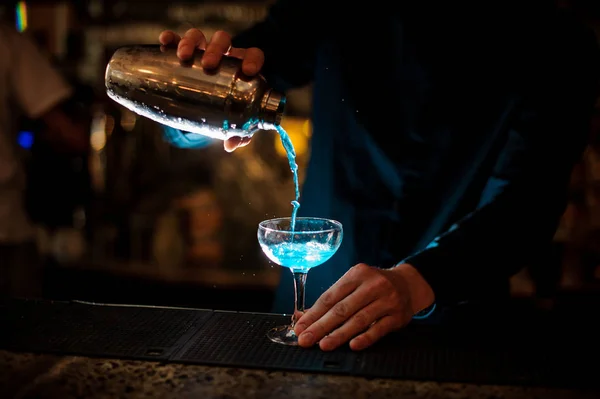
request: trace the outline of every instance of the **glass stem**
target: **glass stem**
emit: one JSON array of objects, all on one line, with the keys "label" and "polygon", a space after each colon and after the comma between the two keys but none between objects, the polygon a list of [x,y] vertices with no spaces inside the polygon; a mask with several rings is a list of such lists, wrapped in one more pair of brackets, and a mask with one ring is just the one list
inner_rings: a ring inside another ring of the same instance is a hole
[{"label": "glass stem", "polygon": [[307,276],[307,272],[298,272],[292,271],[294,276],[295,300],[295,310],[292,319],[290,328],[293,329],[297,320],[301,317],[304,312],[305,300],[305,285]]}]

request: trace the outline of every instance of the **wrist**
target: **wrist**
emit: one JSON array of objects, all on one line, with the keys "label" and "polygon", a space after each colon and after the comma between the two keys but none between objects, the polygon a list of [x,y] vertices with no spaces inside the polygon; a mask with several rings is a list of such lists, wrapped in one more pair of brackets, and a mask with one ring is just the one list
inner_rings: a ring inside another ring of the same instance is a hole
[{"label": "wrist", "polygon": [[432,288],[418,271],[416,268],[411,265],[403,262],[392,269],[402,277],[406,282],[411,300],[412,314],[415,315],[420,312],[431,307],[435,302],[435,295]]}]

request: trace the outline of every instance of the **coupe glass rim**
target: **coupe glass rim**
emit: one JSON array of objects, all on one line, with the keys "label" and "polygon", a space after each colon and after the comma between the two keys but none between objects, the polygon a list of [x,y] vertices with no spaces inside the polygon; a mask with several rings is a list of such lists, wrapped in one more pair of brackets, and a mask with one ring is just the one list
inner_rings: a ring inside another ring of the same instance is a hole
[{"label": "coupe glass rim", "polygon": [[326,229],[305,231],[299,230],[295,230],[295,231],[275,229],[270,227],[265,226],[266,223],[276,223],[280,221],[290,221],[292,217],[280,217],[262,221],[259,224],[259,229],[271,232],[275,232],[279,233],[299,235],[300,234],[320,234],[334,232],[338,231],[342,231],[343,227],[341,223],[338,221],[331,219],[316,217],[297,217],[296,222],[303,220],[308,220],[321,221],[330,223],[334,225],[334,227]]}]

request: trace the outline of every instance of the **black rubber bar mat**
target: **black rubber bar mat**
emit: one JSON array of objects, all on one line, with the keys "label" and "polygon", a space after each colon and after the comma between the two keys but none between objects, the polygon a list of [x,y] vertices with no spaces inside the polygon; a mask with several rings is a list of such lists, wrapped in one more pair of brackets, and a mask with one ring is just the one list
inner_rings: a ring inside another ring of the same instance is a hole
[{"label": "black rubber bar mat", "polygon": [[89,304],[73,302],[21,301],[13,301],[0,307],[0,348],[25,351],[137,359],[168,360],[175,350],[184,344],[200,325],[210,317],[212,311],[201,311],[182,309]]},{"label": "black rubber bar mat", "polygon": [[259,368],[277,370],[286,370],[342,373],[351,374],[356,365],[356,355],[348,349],[332,352],[323,352],[317,348],[307,349],[282,345],[271,342],[266,336],[266,332],[273,327],[289,323],[290,317],[276,315],[214,311],[213,315],[178,353],[174,354],[171,360],[176,362],[195,363],[229,366]]},{"label": "black rubber bar mat", "polygon": [[554,334],[548,334],[546,326],[535,323],[538,328],[532,328],[530,324],[507,323],[511,326],[493,325],[457,325],[447,328],[424,325],[411,325],[396,333],[391,334],[368,350],[353,353],[347,347],[331,352],[323,352],[316,348],[306,349],[281,345],[269,341],[265,334],[271,327],[287,323],[290,318],[276,315],[224,312],[215,312],[183,348],[170,359],[175,362],[281,370],[347,374],[355,376],[489,384],[569,387],[596,386],[595,369],[584,366],[597,357],[588,345],[585,350],[572,345],[574,337],[566,336],[554,326]]},{"label": "black rubber bar mat", "polygon": [[272,343],[264,335],[271,327],[289,322],[289,316],[184,309],[82,304],[59,302],[15,301],[0,307],[0,348],[21,351],[166,361],[183,363],[353,375],[357,376],[489,384],[530,385],[596,388],[596,368],[587,365],[596,363],[599,353],[596,332],[569,324],[515,321],[503,318],[496,324],[469,324],[465,321],[442,328],[432,326],[413,324],[396,333],[390,335],[371,348],[355,354],[346,347],[332,352],[323,352],[316,348],[305,349]]},{"label": "black rubber bar mat", "polygon": [[468,382],[482,384],[558,386],[579,386],[584,383],[583,374],[572,373],[574,365],[557,359],[567,359],[566,354],[557,349],[556,341],[552,344],[554,348],[546,349],[545,336],[532,337],[525,332],[521,335],[508,331],[459,331],[447,330],[439,331],[425,327],[407,328],[403,331],[390,335],[369,350],[361,353],[355,373],[362,376],[444,381],[451,382]]}]

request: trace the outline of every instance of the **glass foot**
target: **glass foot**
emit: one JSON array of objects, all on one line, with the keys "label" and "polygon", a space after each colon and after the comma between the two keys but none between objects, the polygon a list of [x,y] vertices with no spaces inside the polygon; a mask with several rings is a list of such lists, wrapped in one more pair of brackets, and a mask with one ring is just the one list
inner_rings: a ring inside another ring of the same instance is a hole
[{"label": "glass foot", "polygon": [[267,332],[267,337],[272,341],[276,343],[287,345],[296,346],[298,345],[298,338],[293,330],[289,324],[284,326],[279,326],[272,329]]}]

